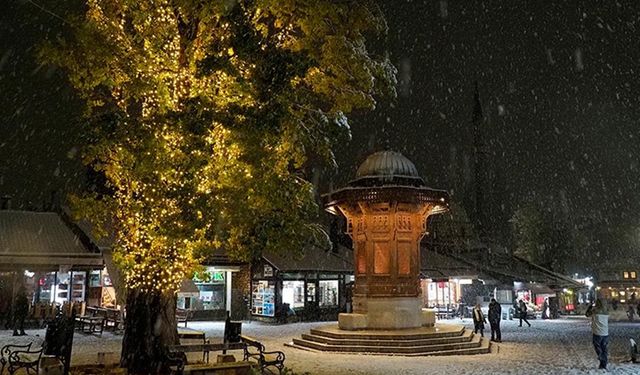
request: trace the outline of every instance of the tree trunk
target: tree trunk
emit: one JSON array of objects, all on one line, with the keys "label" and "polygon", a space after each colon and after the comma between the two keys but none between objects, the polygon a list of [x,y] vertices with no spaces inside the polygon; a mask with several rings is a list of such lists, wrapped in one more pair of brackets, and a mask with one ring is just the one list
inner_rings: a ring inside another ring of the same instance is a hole
[{"label": "tree trunk", "polygon": [[127,297],[125,327],[125,331],[123,339],[121,359],[121,366],[128,369],[128,374],[160,374],[168,373],[168,355],[167,346],[179,343],[177,332],[176,309],[176,297],[172,295],[162,294],[155,292],[145,292],[134,290],[128,290]]}]

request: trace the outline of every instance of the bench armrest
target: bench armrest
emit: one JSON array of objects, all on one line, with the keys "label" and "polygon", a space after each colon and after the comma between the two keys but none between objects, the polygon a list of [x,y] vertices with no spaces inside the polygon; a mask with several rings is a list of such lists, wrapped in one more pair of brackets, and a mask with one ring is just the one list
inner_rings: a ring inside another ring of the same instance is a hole
[{"label": "bench armrest", "polygon": [[38,363],[43,352],[43,347],[35,350],[18,350],[11,352],[8,358],[8,362],[10,365],[31,364],[36,364]]},{"label": "bench armrest", "polygon": [[0,351],[0,357],[3,358],[8,358],[11,354],[13,352],[17,350],[30,350],[32,343],[28,343],[30,344],[23,345],[19,345],[11,344],[3,346],[1,350]]},{"label": "bench armrest", "polygon": [[276,357],[276,361],[279,362],[283,362],[285,359],[285,353],[281,351],[264,351],[260,354],[265,355],[275,355]]}]

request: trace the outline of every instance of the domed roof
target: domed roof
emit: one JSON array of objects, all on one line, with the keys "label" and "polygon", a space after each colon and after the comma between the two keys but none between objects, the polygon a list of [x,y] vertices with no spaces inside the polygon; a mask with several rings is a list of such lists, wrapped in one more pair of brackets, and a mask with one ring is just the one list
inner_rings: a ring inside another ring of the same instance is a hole
[{"label": "domed roof", "polygon": [[400,153],[392,151],[381,151],[372,154],[361,164],[356,173],[356,178],[371,176],[395,176],[420,177],[414,164],[408,159]]},{"label": "domed roof", "polygon": [[346,206],[358,210],[359,202],[379,203],[388,202],[401,202],[431,207],[431,213],[439,212],[448,208],[449,195],[446,191],[433,189],[426,186],[423,180],[419,175],[417,169],[414,164],[400,153],[391,151],[381,151],[370,155],[358,168],[355,179],[349,182],[347,186],[323,195],[326,210],[334,214],[339,214],[335,207]]},{"label": "domed roof", "polygon": [[356,179],[354,182],[366,179],[372,179],[381,180],[387,183],[392,182],[397,182],[411,180],[410,185],[414,185],[416,183],[423,184],[422,178],[419,175],[416,167],[412,162],[400,153],[392,151],[381,151],[372,154],[360,165],[356,173]]}]

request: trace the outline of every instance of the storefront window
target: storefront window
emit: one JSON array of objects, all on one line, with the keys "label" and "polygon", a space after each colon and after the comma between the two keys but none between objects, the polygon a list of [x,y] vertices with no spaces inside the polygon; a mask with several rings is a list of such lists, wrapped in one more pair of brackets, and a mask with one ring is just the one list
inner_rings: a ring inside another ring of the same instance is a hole
[{"label": "storefront window", "polygon": [[304,281],[283,281],[282,298],[282,302],[290,305],[290,308],[303,307],[304,305]]},{"label": "storefront window", "polygon": [[198,299],[201,304],[203,309],[208,310],[224,310],[226,307],[226,285],[224,272],[208,270],[208,271],[195,277],[194,278],[194,283],[197,287],[199,291],[199,295]]},{"label": "storefront window", "polygon": [[57,287],[54,293],[54,302],[62,304],[68,300],[69,294],[69,273],[58,273],[56,283]]},{"label": "storefront window", "polygon": [[39,293],[38,300],[44,302],[52,302],[53,300],[54,289],[55,281],[55,273],[51,272],[53,273],[48,273],[42,274],[38,281]]},{"label": "storefront window", "polygon": [[60,304],[70,301],[85,301],[86,290],[85,285],[86,271],[74,271],[72,272],[57,273],[53,272],[40,274],[37,281],[39,293],[37,300],[43,302],[54,302]]},{"label": "storefront window", "polygon": [[71,284],[69,296],[69,300],[72,301],[82,302],[85,298],[85,284],[86,272],[82,271],[77,271],[72,273],[73,277]]},{"label": "storefront window", "polygon": [[275,281],[260,280],[258,281],[253,281],[252,286],[252,313],[255,315],[269,316],[273,317],[275,314]]},{"label": "storefront window", "polygon": [[457,302],[459,297],[459,292],[457,288],[456,283],[447,281],[439,280],[441,281],[427,281],[427,293],[426,304],[430,307],[446,307]]},{"label": "storefront window", "polygon": [[315,302],[315,295],[316,287],[316,283],[312,282],[308,282],[307,285],[307,302]]},{"label": "storefront window", "polygon": [[101,271],[97,270],[95,270],[90,272],[89,279],[89,287],[100,287],[102,286],[101,279]]},{"label": "storefront window", "polygon": [[338,280],[323,280],[319,282],[319,306],[338,306]]}]

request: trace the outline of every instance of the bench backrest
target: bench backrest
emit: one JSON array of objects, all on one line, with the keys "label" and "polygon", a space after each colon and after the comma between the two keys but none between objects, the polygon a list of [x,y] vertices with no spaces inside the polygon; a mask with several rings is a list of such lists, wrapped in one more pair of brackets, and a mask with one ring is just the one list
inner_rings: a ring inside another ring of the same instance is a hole
[{"label": "bench backrest", "polygon": [[241,339],[243,343],[247,345],[247,350],[249,348],[248,347],[252,347],[256,349],[257,351],[261,352],[265,351],[264,345],[258,341],[252,338],[247,336],[241,335]]},{"label": "bench backrest", "polygon": [[174,345],[168,346],[169,352],[174,353],[199,352],[206,351],[212,352],[210,351],[238,350],[244,349],[245,345],[242,343],[211,343],[207,344],[196,344]]}]

